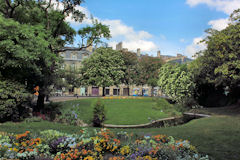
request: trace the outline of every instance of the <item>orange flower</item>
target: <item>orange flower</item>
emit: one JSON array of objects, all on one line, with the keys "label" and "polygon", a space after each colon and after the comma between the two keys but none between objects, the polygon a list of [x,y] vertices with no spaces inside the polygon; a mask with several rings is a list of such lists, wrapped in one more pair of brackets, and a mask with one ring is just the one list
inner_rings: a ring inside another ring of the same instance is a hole
[{"label": "orange flower", "polygon": [[118,144],[120,144],[120,140],[116,139],[114,139],[114,143],[115,142]]},{"label": "orange flower", "polygon": [[65,155],[62,153],[61,155],[61,159],[65,159]]},{"label": "orange flower", "polygon": [[83,149],[82,152],[83,155],[86,155],[87,154],[87,150]]},{"label": "orange flower", "polygon": [[23,150],[20,150],[19,153],[23,153]]}]

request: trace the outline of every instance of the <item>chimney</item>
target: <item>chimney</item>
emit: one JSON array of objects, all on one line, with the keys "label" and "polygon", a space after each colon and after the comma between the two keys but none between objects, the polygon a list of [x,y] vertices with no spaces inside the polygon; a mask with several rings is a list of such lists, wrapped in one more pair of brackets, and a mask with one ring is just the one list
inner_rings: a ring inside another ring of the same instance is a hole
[{"label": "chimney", "polygon": [[183,57],[183,55],[179,53],[178,52],[177,57]]},{"label": "chimney", "polygon": [[119,42],[116,46],[116,50],[122,50],[122,42]]},{"label": "chimney", "polygon": [[161,51],[157,51],[157,57],[160,58],[161,56]]},{"label": "chimney", "polygon": [[139,56],[140,58],[141,52],[140,48],[139,47],[137,50],[137,56]]},{"label": "chimney", "polygon": [[93,52],[93,46],[91,45],[87,47],[86,50],[90,52]]}]

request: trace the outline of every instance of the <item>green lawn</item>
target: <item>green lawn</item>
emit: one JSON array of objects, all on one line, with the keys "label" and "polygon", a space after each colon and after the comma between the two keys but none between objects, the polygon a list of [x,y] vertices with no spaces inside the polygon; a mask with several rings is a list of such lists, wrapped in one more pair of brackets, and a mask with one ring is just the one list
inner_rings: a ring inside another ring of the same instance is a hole
[{"label": "green lawn", "polygon": [[[177,139],[188,139],[194,145],[198,148],[199,152],[210,155],[211,156],[218,160],[240,160],[240,136],[240,116],[214,116],[210,118],[204,118],[190,121],[189,123],[180,126],[164,128],[137,129],[128,129],[123,131],[131,132],[139,134],[150,134],[154,135],[159,134],[164,134],[175,137]],[[0,131],[10,132],[17,133],[21,133],[29,129],[32,132],[37,132],[49,129],[53,129],[68,133],[79,133],[81,127],[65,125],[44,121],[41,122],[21,123],[13,123],[9,122],[0,125]],[[114,131],[121,131],[124,129],[111,129]],[[89,128],[90,132],[93,128]]]},{"label": "green lawn", "polygon": [[[154,120],[171,116],[165,112],[161,112],[161,109],[156,109],[156,102],[151,98],[143,98],[141,99],[102,99],[103,103],[105,104],[106,116],[105,124],[138,124],[147,123],[151,120],[148,119]],[[64,113],[72,113],[72,111],[75,111],[80,119],[89,124],[90,124],[93,116],[93,104],[92,106],[93,101],[96,101],[96,99],[83,99],[79,100],[69,101],[59,103],[62,104],[61,111]],[[164,99],[160,99],[158,100],[162,102],[161,105],[170,105]]]},{"label": "green lawn", "polygon": [[[240,160],[240,121],[240,107],[227,107],[223,108],[209,108],[196,111],[200,113],[212,114],[212,117],[193,120],[186,124],[174,127],[160,128],[134,129],[110,129],[114,132],[123,131],[132,132],[138,134],[150,134],[154,135],[159,134],[165,134],[169,136],[172,136],[177,139],[187,139],[195,146],[196,146],[200,153],[207,154],[217,160]],[[108,120],[105,122],[116,122],[116,124],[123,124],[130,121],[133,125],[136,118],[138,122],[144,123],[148,121],[147,117],[152,116],[158,118],[163,117],[168,115],[157,110],[153,106],[155,102],[150,98],[145,98],[143,99],[123,99],[115,100],[109,99],[103,100],[106,106]],[[45,121],[39,122],[31,122],[13,123],[11,122],[0,124],[0,131],[15,133],[21,133],[28,130],[34,133],[44,130],[53,129],[68,133],[80,133],[81,127],[66,125]],[[62,102],[62,110],[70,112],[74,108],[84,121],[90,121],[92,116],[92,108],[91,104],[94,99],[85,99],[81,100]],[[160,106],[164,106],[169,105],[164,101],[159,101]],[[93,128],[89,127],[89,132],[92,132]],[[128,116],[122,115],[127,112]],[[120,123],[117,122],[119,118]],[[160,108],[164,110],[164,107]],[[119,113],[120,110],[123,113]],[[140,120],[144,118],[144,121]]]}]

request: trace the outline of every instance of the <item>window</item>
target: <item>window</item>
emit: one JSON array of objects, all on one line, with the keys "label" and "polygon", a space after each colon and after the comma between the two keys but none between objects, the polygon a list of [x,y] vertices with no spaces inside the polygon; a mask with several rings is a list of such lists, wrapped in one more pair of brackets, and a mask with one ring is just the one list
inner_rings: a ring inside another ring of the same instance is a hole
[{"label": "window", "polygon": [[110,90],[108,89],[105,90],[105,95],[109,95]]},{"label": "window", "polygon": [[72,63],[71,65],[71,69],[75,69],[76,66],[75,63]]},{"label": "window", "polygon": [[117,89],[113,89],[113,95],[119,95],[119,91],[121,90]]},{"label": "window", "polygon": [[76,54],[72,54],[72,59],[77,59],[77,58]]}]

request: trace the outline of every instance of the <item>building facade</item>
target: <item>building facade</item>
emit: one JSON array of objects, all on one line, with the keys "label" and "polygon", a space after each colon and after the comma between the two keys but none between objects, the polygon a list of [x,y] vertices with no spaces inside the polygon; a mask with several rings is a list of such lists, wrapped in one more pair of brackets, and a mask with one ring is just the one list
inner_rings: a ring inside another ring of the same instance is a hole
[{"label": "building facade", "polygon": [[[163,96],[163,95],[159,87],[153,87],[146,85],[143,86],[129,85],[122,84],[118,86],[113,86],[105,87],[104,90],[105,96]],[[74,48],[64,48],[68,51],[66,51],[59,54],[63,57],[64,62],[62,67],[65,69],[76,69],[80,68],[84,59],[90,57],[93,51],[92,47],[89,47],[80,51],[74,50]],[[64,94],[72,94],[80,96],[103,96],[103,87],[93,86],[83,86],[79,88],[74,88],[74,90],[72,91],[65,90]],[[177,54],[177,56],[171,56],[161,55],[160,51],[157,52],[157,57],[159,57],[163,59],[163,61],[167,62],[171,61],[175,61],[178,63],[184,63],[187,58],[181,54]],[[121,42],[116,45],[116,50],[128,51],[127,50],[127,49],[123,47],[123,43]],[[140,48],[138,48],[136,53],[139,58],[141,56],[141,52]]]}]

